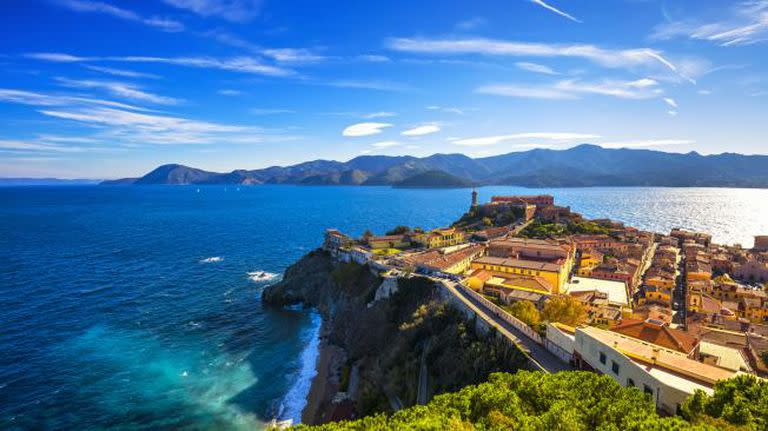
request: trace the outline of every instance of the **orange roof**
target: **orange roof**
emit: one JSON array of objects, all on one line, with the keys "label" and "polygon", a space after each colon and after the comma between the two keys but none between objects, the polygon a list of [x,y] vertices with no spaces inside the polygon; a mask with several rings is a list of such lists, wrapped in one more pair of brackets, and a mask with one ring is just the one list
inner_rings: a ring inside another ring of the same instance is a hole
[{"label": "orange roof", "polygon": [[611,329],[611,331],[684,353],[689,354],[693,351],[698,344],[698,340],[691,335],[683,331],[671,328],[664,322],[651,319],[644,320],[625,319],[622,323]]}]

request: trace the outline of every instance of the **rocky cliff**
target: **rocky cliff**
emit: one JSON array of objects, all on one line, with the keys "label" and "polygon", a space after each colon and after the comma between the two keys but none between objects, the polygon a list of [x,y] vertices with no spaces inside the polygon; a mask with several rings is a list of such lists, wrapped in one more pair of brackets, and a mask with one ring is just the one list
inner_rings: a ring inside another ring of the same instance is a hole
[{"label": "rocky cliff", "polygon": [[334,262],[325,252],[318,250],[310,253],[288,268],[282,281],[264,290],[263,302],[275,307],[300,303],[317,308],[324,320],[322,336],[326,348],[337,352],[330,363],[331,371],[325,375],[329,382],[325,392],[316,402],[317,413],[305,417],[305,423],[320,423],[347,417],[351,411],[358,416],[415,405],[419,391],[426,392],[426,397],[483,381],[493,371],[515,371],[526,362],[520,352],[475,329],[474,322],[467,322],[465,316],[444,301],[432,281],[418,277],[386,280],[372,272],[367,266]]}]

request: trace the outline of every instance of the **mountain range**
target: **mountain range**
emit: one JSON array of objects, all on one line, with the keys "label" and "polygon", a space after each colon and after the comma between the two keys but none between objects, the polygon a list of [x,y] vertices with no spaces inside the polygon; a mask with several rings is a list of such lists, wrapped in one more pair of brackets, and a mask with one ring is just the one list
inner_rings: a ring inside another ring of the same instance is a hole
[{"label": "mountain range", "polygon": [[562,150],[538,149],[480,158],[472,158],[462,154],[435,154],[427,157],[397,156],[360,156],[345,162],[325,160],[316,160],[285,167],[277,166],[253,170],[237,170],[227,173],[211,172],[176,164],[163,165],[141,177],[107,181],[101,184],[278,184],[319,185],[385,185],[407,187],[464,187],[472,185],[513,185],[531,187],[649,186],[768,187],[768,156],[725,153],[714,155],[702,155],[696,152],[682,154],[640,149],[608,149],[587,143],[571,148]]}]

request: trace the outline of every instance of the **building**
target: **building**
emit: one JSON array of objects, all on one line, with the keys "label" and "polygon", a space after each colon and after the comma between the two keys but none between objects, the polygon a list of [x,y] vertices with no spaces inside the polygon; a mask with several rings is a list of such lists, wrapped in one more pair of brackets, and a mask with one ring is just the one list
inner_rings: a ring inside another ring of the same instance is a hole
[{"label": "building", "polygon": [[352,243],[351,238],[346,235],[342,234],[339,230],[335,229],[326,229],[322,248],[333,255],[336,256],[340,250],[340,249],[349,247]]},{"label": "building", "polygon": [[754,236],[754,245],[752,250],[757,251],[768,251],[768,235],[762,235],[758,236]]},{"label": "building", "polygon": [[[587,326],[575,329],[572,357],[577,367],[584,370],[594,371],[610,376],[623,386],[639,388],[652,396],[658,409],[670,414],[676,414],[685,400],[698,390],[711,394],[713,386],[716,382],[733,377],[737,372],[691,359],[683,353],[631,337],[617,332]],[[567,353],[568,342],[557,348]],[[554,342],[561,338],[553,338]]]},{"label": "building", "polygon": [[453,274],[461,274],[467,271],[470,267],[471,261],[484,253],[485,247],[477,244],[450,251],[435,249],[410,255],[403,259],[405,263],[415,266],[419,270],[430,273],[439,272]]},{"label": "building", "polygon": [[605,294],[607,303],[620,307],[629,307],[630,304],[627,285],[621,281],[617,281],[580,277],[572,277],[570,281],[566,284],[566,294],[573,295],[580,292],[591,292],[596,291]]},{"label": "building", "polygon": [[519,196],[492,196],[491,201],[493,203],[521,203],[538,206],[540,207],[545,206],[554,206],[554,197],[550,195],[543,195],[527,196],[521,195]]},{"label": "building", "polygon": [[364,238],[365,241],[370,248],[374,250],[387,249],[397,249],[406,248],[411,246],[410,238],[406,235],[387,235],[383,236],[369,236]]},{"label": "building", "polygon": [[414,235],[412,239],[414,242],[423,247],[430,248],[439,248],[457,245],[466,242],[466,238],[463,231],[455,228],[443,228],[439,229],[435,229],[429,232]]},{"label": "building", "polygon": [[575,251],[571,244],[550,240],[531,239],[514,237],[508,239],[493,241],[489,244],[488,251],[489,256],[505,258],[512,258],[526,260],[545,261],[554,263],[560,261],[569,261],[571,266],[575,255]]},{"label": "building", "polygon": [[611,329],[611,331],[649,343],[658,346],[684,354],[690,358],[696,359],[698,355],[699,340],[695,337],[684,331],[672,328],[667,324],[663,322],[649,319],[644,321],[638,320],[625,319],[621,324]]},{"label": "building", "polygon": [[540,286],[539,291],[546,294],[557,294],[563,289],[568,277],[569,269],[565,267],[565,263],[553,263],[542,261],[536,261],[488,256],[482,256],[471,263],[471,269],[482,269],[499,278],[506,279],[511,279],[511,276],[525,276],[529,278],[538,278],[544,281],[544,283],[537,281],[536,285]]}]

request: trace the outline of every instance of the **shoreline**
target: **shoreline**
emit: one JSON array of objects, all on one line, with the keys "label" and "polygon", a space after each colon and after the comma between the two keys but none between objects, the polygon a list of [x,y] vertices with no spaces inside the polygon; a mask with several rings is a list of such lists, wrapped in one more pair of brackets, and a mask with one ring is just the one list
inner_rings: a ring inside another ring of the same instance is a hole
[{"label": "shoreline", "polygon": [[344,352],[340,347],[329,344],[327,340],[327,325],[323,321],[320,331],[320,340],[315,368],[316,373],[311,382],[307,397],[305,406],[301,413],[301,424],[314,425],[322,423],[330,405],[339,388],[339,377],[337,371],[344,358]]}]

